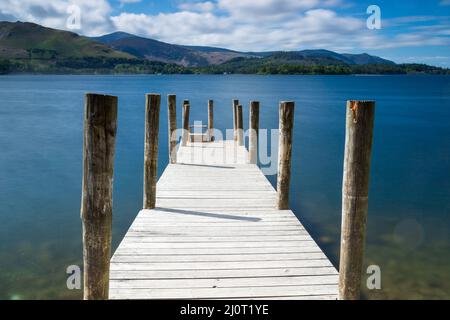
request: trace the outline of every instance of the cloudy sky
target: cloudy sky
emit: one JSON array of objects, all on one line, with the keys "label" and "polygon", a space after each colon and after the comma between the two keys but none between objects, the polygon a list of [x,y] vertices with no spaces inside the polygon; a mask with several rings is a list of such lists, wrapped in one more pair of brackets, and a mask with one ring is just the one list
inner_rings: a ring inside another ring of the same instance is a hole
[{"label": "cloudy sky", "polygon": [[[0,0],[0,20],[34,22],[50,27],[64,29],[77,28],[71,30],[89,36],[106,34],[115,31],[123,31],[171,43],[181,44],[219,46],[242,51],[292,50],[321,48],[343,52],[358,53],[367,52],[400,62],[419,62],[450,67],[450,0],[380,0],[376,1],[354,0],[172,0],[165,1],[145,0]],[[373,4],[378,5],[381,10],[381,29],[369,29],[366,22],[369,16],[366,9]],[[72,18],[76,16],[79,7],[79,29]]]}]

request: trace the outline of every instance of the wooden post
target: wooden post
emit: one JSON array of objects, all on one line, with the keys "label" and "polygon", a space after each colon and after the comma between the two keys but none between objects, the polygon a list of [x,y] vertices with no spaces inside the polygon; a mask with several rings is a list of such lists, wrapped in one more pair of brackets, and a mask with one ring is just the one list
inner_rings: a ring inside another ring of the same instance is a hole
[{"label": "wooden post", "polygon": [[182,146],[186,146],[189,136],[189,117],[190,105],[188,100],[184,100],[183,105],[183,127],[182,142]]},{"label": "wooden post", "polygon": [[259,125],[259,101],[251,101],[250,105],[249,128],[250,129],[249,136],[249,164],[257,164],[258,156],[258,147]]},{"label": "wooden post", "polygon": [[368,205],[368,192],[371,154],[375,106],[375,101],[347,101],[344,166],[342,194],[342,221],[339,278],[339,299],[352,300],[359,299],[360,295],[361,279]]},{"label": "wooden post", "polygon": [[160,101],[161,96],[158,94],[146,94],[145,135],[144,162],[144,180],[143,209],[151,209],[155,208],[156,198],[157,167],[158,157],[158,143],[159,123]]},{"label": "wooden post", "polygon": [[208,131],[209,141],[214,141],[214,129],[213,110],[213,100],[208,100]]},{"label": "wooden post", "polygon": [[244,141],[243,122],[243,114],[242,105],[238,105],[237,108],[237,139],[239,147],[244,145]]},{"label": "wooden post", "polygon": [[112,219],[113,174],[114,170],[115,141],[117,128],[117,109],[118,97],[94,94],[85,94],[84,119],[83,166],[82,196],[81,205],[81,216],[83,228],[84,288],[84,300],[97,300],[108,299],[109,289],[109,275],[111,247]]},{"label": "wooden post", "polygon": [[172,94],[171,94],[169,95],[168,96],[168,123],[169,145],[169,160],[171,164],[173,164],[177,162],[176,155],[177,157],[177,152],[176,148],[177,142],[176,135],[175,137],[177,127],[176,118],[176,95]]},{"label": "wooden post", "polygon": [[277,208],[280,210],[285,210],[289,208],[289,191],[290,185],[291,165],[292,143],[292,136],[294,120],[295,103],[291,101],[289,102],[281,102],[279,108],[279,155],[277,185]]},{"label": "wooden post", "polygon": [[236,142],[237,140],[237,107],[239,104],[239,100],[235,99],[234,98],[232,102],[233,114],[233,138]]}]

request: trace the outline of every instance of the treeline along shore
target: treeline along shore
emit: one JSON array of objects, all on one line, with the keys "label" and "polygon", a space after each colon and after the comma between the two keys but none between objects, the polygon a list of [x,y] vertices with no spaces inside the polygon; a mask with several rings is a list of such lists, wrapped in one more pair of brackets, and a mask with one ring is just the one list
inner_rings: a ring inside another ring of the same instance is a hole
[{"label": "treeline along shore", "polygon": [[171,64],[155,61],[150,61],[138,59],[110,58],[81,58],[46,60],[30,58],[31,59],[0,59],[0,74],[248,74],[271,75],[337,75],[370,74],[433,74],[450,75],[450,69],[431,66],[423,64],[401,64],[391,65],[379,64],[357,65],[309,65],[276,63],[258,58],[251,59],[245,58],[236,58],[226,63],[218,65],[199,67],[187,67],[175,64]]}]

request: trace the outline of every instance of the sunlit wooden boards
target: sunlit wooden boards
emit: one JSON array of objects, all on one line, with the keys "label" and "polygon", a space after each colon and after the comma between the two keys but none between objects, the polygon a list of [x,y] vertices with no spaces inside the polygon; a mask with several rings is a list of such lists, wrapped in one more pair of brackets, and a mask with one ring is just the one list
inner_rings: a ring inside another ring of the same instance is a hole
[{"label": "sunlit wooden boards", "polygon": [[180,148],[177,157],[178,162],[167,167],[158,182],[156,209],[140,211],[112,258],[110,276],[110,299],[337,299],[338,272],[291,211],[275,209],[276,192],[257,166],[247,164],[248,156],[245,147],[236,146],[233,141],[218,141],[213,143],[192,143]]}]

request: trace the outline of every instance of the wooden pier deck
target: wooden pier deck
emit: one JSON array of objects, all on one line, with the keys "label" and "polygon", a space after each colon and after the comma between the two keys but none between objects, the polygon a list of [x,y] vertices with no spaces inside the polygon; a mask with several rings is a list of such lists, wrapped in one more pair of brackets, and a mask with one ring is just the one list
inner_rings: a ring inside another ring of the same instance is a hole
[{"label": "wooden pier deck", "polygon": [[291,211],[276,209],[276,192],[258,167],[248,163],[247,149],[233,141],[217,141],[208,143],[194,142],[179,148],[176,164],[169,164],[157,184],[156,209],[140,211],[111,260],[109,294],[110,299],[338,299],[338,272]]}]

